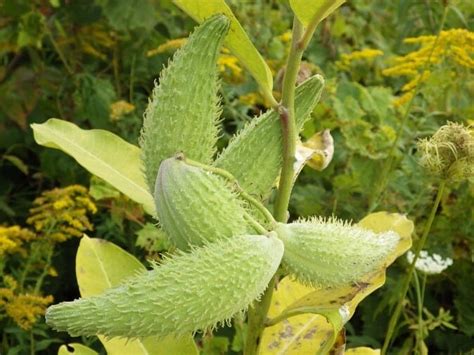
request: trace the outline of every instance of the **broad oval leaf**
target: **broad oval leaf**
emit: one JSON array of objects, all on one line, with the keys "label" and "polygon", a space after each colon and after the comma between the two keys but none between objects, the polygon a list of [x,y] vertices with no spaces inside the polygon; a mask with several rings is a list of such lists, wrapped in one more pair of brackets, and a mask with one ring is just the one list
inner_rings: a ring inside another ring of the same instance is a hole
[{"label": "broad oval leaf", "polygon": [[72,355],[70,354],[79,355],[97,355],[98,353],[92,349],[86,346],[79,343],[71,343],[69,344],[60,346],[59,350],[58,351],[58,355]]},{"label": "broad oval leaf", "polygon": [[108,131],[95,129],[89,130],[84,130],[69,122],[53,118],[42,124],[31,124],[37,144],[61,150],[71,156],[82,166],[91,173],[101,178],[136,202],[140,203],[148,213],[155,214],[153,197],[148,191],[145,181],[140,156],[140,149]]},{"label": "broad oval leaf", "polygon": [[[260,347],[260,352],[267,355],[276,354],[284,354],[292,355],[321,353],[331,347],[332,343],[331,341],[334,336],[334,327],[324,316],[317,314],[301,314],[284,320],[270,327],[265,328]],[[305,295],[312,292],[312,288],[301,284],[286,277],[278,284],[278,288],[274,293],[268,315],[270,319],[280,315],[286,308]]]},{"label": "broad oval leaf", "polygon": [[319,23],[333,12],[345,2],[345,0],[290,0],[290,5],[293,11],[299,20],[306,26],[315,19],[317,18]]},{"label": "broad oval leaf", "polygon": [[[384,268],[364,277],[360,281],[334,288],[321,288],[313,289],[302,285],[287,278],[280,283],[280,288],[272,301],[271,311],[278,302],[278,308],[282,312],[275,314],[270,313],[269,317],[284,316],[291,317],[265,330],[262,346],[266,343],[268,352],[272,344],[282,343],[282,334],[291,330],[291,334],[300,334],[291,343],[285,342],[288,352],[279,351],[270,353],[286,354],[301,353],[301,349],[310,349],[313,353],[317,351],[326,352],[332,345],[338,332],[353,315],[358,304],[366,297],[385,283],[385,269],[398,257],[407,251],[411,246],[411,235],[414,229],[414,224],[403,215],[395,213],[378,212],[368,215],[357,224],[378,233],[386,232],[391,230],[397,233],[400,237],[397,247],[385,258]],[[322,335],[326,334],[323,348],[318,345],[321,341],[320,336],[301,336],[307,329],[316,327],[315,321]],[[303,313],[314,313],[326,317],[327,323],[323,323],[314,315],[308,315]],[[287,299],[283,303],[281,299]],[[294,296],[299,294],[299,298]],[[291,304],[287,301],[291,299]]]},{"label": "broad oval leaf", "polygon": [[268,66],[249,38],[245,31],[229,7],[224,0],[172,0],[176,5],[197,21],[200,22],[213,15],[219,13],[226,15],[231,21],[230,31],[224,43],[247,69],[265,92],[271,94],[273,86],[273,80],[271,72]]},{"label": "broad oval leaf", "polygon": [[[112,243],[102,239],[89,238],[88,236],[84,235],[80,243],[76,258],[76,275],[80,292],[82,297],[87,297],[97,295],[102,293],[107,289],[116,286],[128,278],[146,270],[144,266],[132,255]],[[139,340],[123,339],[107,339],[101,335],[99,337],[109,355],[134,354],[140,355],[157,354],[197,354],[198,352],[195,344],[191,335],[178,339],[172,338],[158,339],[154,337],[143,338]]]}]

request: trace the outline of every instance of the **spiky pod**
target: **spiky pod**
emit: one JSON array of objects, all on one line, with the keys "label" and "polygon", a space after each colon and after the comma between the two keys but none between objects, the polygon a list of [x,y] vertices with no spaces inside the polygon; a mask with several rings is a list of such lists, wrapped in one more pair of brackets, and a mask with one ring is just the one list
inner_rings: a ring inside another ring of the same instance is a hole
[{"label": "spiky pod", "polygon": [[228,180],[197,167],[189,165],[180,158],[176,157],[162,161],[158,174],[154,195],[157,213],[161,226],[175,245],[182,250],[188,250],[192,245],[199,246],[220,239],[233,237],[238,235],[251,234],[255,232],[248,224],[245,218],[246,210],[242,202],[232,190]]},{"label": "spiky pod", "polygon": [[357,281],[363,276],[374,271],[383,266],[385,258],[396,247],[399,237],[397,233],[391,231],[378,234],[336,219],[328,219],[316,218],[309,221],[304,221],[288,224],[279,224],[276,230],[279,237],[284,243],[285,251],[282,264],[285,269],[303,283],[318,287],[332,287]]},{"label": "spiky pod", "polygon": [[228,320],[237,313],[245,310],[253,300],[257,299],[265,289],[279,266],[283,252],[283,244],[274,236],[240,236],[232,239],[216,242],[187,254],[182,253],[172,258],[116,288],[110,289],[101,295],[58,304],[50,307],[46,314],[46,323],[59,331],[66,331],[72,336],[101,334],[110,337],[125,337],[130,338],[150,336],[183,335],[200,330],[211,329]]},{"label": "spiky pod", "polygon": [[140,142],[145,170],[146,180],[151,192],[153,191],[159,166],[161,161],[172,156],[178,152],[183,152],[191,159],[205,163],[210,163],[215,153],[215,145],[217,140],[220,109],[218,97],[217,60],[222,42],[229,29],[229,21],[224,15],[216,15],[203,22],[194,32],[183,47],[176,53],[168,67],[161,72],[159,83],[153,91],[152,96],[145,113]]},{"label": "spiky pod", "polygon": [[[277,112],[271,110],[252,120],[247,126],[246,125],[214,162],[214,166],[227,170],[235,176],[243,189],[249,193],[263,198],[267,196],[274,184],[281,168],[282,156],[282,140],[280,118]],[[296,88],[295,108],[296,123],[299,132],[319,100],[324,84],[323,78],[319,75],[315,75]]]}]

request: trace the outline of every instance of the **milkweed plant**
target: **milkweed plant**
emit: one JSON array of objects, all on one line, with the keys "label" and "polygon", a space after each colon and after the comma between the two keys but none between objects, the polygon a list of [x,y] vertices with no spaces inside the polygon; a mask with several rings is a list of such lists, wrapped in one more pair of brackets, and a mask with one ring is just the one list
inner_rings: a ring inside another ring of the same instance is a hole
[{"label": "milkweed plant", "polygon": [[[125,346],[136,340],[149,339],[175,341],[201,332],[208,333],[237,319],[245,323],[244,354],[264,353],[266,330],[297,315],[309,313],[321,314],[332,326],[332,334],[321,347],[315,347],[314,351],[324,353],[331,349],[338,333],[353,313],[358,301],[384,283],[385,269],[411,246],[412,223],[400,214],[376,213],[357,223],[319,216],[289,222],[288,206],[291,192],[299,171],[307,160],[318,155],[321,169],[329,164],[334,148],[329,132],[325,130],[318,148],[301,150],[299,133],[320,99],[324,84],[323,76],[313,75],[297,85],[298,73],[303,54],[320,22],[338,8],[344,1],[289,1],[294,13],[291,44],[283,77],[280,102],[274,98],[271,72],[224,1],[215,1],[212,5],[191,1],[180,0],[174,2],[200,23],[162,72],[152,93],[144,117],[139,148],[108,132],[97,130],[82,130],[70,123],[55,119],[33,127],[37,143],[65,151],[87,169],[139,203],[156,218],[157,226],[167,237],[172,247],[162,262],[152,262],[148,270],[142,269],[101,293],[49,306],[45,320],[54,330],[67,332],[72,336],[98,336],[105,343],[116,338],[126,339]],[[271,108],[251,121],[234,136],[222,151],[216,151],[222,112],[219,97],[218,57],[223,47],[234,54],[255,79]],[[268,315],[276,294],[286,292],[278,286],[286,280],[320,296],[305,304],[310,297],[296,302],[307,306],[289,309],[272,318]]]}]

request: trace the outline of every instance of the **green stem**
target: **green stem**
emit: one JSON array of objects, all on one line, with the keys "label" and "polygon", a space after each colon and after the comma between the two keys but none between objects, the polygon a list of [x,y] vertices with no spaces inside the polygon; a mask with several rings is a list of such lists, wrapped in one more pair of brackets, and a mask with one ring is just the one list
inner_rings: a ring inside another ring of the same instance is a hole
[{"label": "green stem", "polygon": [[258,353],[258,349],[260,344],[261,337],[264,327],[264,323],[270,306],[274,288],[276,283],[276,278],[274,277],[269,283],[266,291],[262,297],[260,301],[253,306],[249,308],[248,315],[248,319],[247,334],[244,351],[244,355],[254,355]]},{"label": "green stem", "polygon": [[38,278],[36,282],[34,290],[34,294],[39,294],[39,292],[42,286],[44,279],[48,273],[51,265],[52,256],[53,256],[54,249],[53,245],[49,245],[49,249],[48,252],[45,266],[41,274]]},{"label": "green stem", "polygon": [[[287,222],[287,211],[293,183],[295,154],[296,150],[297,132],[295,120],[295,109],[294,105],[296,82],[299,69],[303,53],[306,47],[300,42],[303,35],[303,26],[295,16],[293,24],[291,47],[287,61],[286,69],[283,81],[282,100],[278,107],[281,123],[282,130],[283,160],[279,186],[275,204],[274,213],[275,219],[280,222]],[[248,328],[244,354],[247,355],[254,355],[258,353],[261,337],[265,326],[265,322],[278,276],[276,274],[270,282],[260,301],[250,308],[248,315]]]},{"label": "green stem", "polygon": [[416,296],[417,300],[417,322],[418,324],[416,346],[419,350],[421,354],[422,352],[422,345],[424,331],[423,326],[423,298],[420,284],[418,274],[415,269],[413,276],[414,276]]},{"label": "green stem", "polygon": [[278,192],[275,203],[274,215],[277,221],[283,222],[287,222],[287,210],[293,184],[295,154],[296,150],[297,133],[295,118],[295,110],[294,103],[296,82],[304,48],[300,46],[300,41],[303,31],[302,25],[295,16],[293,25],[291,49],[289,55],[283,82],[282,99],[279,109],[282,130],[283,158],[282,167]]},{"label": "green stem", "polygon": [[384,161],[379,181],[375,185],[375,192],[371,195],[368,210],[369,213],[375,210],[380,202],[388,184],[390,173],[394,167],[395,151],[403,132],[413,105],[414,100],[420,91],[423,83],[422,79],[425,72],[430,69],[432,56],[437,45],[446,20],[447,12],[448,8],[445,6],[444,11],[437,35],[434,42],[427,59],[423,66],[421,74],[415,85],[414,92],[407,105],[396,132],[395,138],[388,151],[388,158]]},{"label": "green stem", "polygon": [[435,201],[432,208],[428,219],[425,225],[423,233],[418,246],[415,252],[414,258],[409,268],[403,287],[403,289],[396,307],[390,319],[386,337],[383,346],[382,351],[382,355],[386,354],[391,342],[398,319],[403,306],[403,302],[407,294],[413,273],[415,269],[415,265],[420,253],[424,246],[431,228],[433,222],[446,186],[446,182],[445,180],[440,183]]}]

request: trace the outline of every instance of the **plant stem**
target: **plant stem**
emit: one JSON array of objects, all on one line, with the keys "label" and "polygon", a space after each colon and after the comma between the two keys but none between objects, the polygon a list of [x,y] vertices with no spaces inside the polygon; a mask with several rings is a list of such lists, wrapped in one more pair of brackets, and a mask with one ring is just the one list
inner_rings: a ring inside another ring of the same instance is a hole
[{"label": "plant stem", "polygon": [[[283,159],[279,186],[275,204],[274,215],[276,220],[280,222],[286,222],[288,205],[293,185],[294,168],[297,134],[295,119],[295,109],[294,104],[296,81],[302,57],[305,47],[301,45],[300,41],[303,35],[303,26],[295,16],[293,24],[291,47],[287,62],[286,69],[283,81],[282,100],[278,107],[280,116],[282,129]],[[261,337],[265,326],[265,322],[270,305],[275,285],[278,277],[275,275],[270,282],[260,301],[249,309],[248,318],[248,328],[244,354],[249,355],[254,355],[258,353]]]},{"label": "plant stem", "polygon": [[422,346],[424,330],[423,327],[424,327],[423,322],[423,292],[422,292],[419,280],[418,274],[415,269],[413,276],[414,274],[415,287],[417,302],[417,322],[418,324],[416,340],[416,346],[419,350],[421,355],[422,351]]},{"label": "plant stem", "polygon": [[437,45],[446,20],[448,8],[445,6],[439,29],[427,59],[423,66],[422,72],[417,81],[412,96],[407,104],[406,108],[396,132],[395,138],[388,151],[388,157],[383,163],[380,179],[376,182],[374,194],[370,198],[368,213],[371,213],[376,209],[385,191],[389,180],[389,176],[394,166],[395,151],[403,132],[405,126],[408,121],[408,118],[412,108],[414,100],[420,91],[423,83],[423,74],[430,69],[432,56]]},{"label": "plant stem", "polygon": [[386,354],[391,342],[398,319],[403,306],[403,302],[407,294],[413,273],[414,273],[416,261],[418,260],[419,255],[425,244],[437,211],[446,186],[446,180],[444,180],[440,183],[435,201],[433,205],[428,219],[424,227],[424,230],[418,246],[415,252],[414,258],[410,266],[403,286],[403,290],[393,314],[390,319],[386,337],[382,349],[382,355]]},{"label": "plant stem", "polygon": [[282,99],[279,109],[282,131],[283,155],[282,169],[280,177],[280,182],[275,204],[274,215],[277,221],[283,222],[287,222],[287,210],[289,203],[290,196],[293,185],[294,165],[296,148],[297,132],[295,120],[295,109],[294,104],[296,81],[304,48],[300,46],[300,39],[303,33],[303,27],[295,16],[293,25],[291,49],[289,55],[283,82]]},{"label": "plant stem", "polygon": [[265,326],[264,323],[270,306],[274,288],[276,283],[276,278],[274,277],[269,283],[266,291],[262,297],[262,299],[252,307],[249,308],[248,315],[248,321],[247,334],[244,351],[244,355],[253,355],[257,354],[260,343],[262,333]]}]

